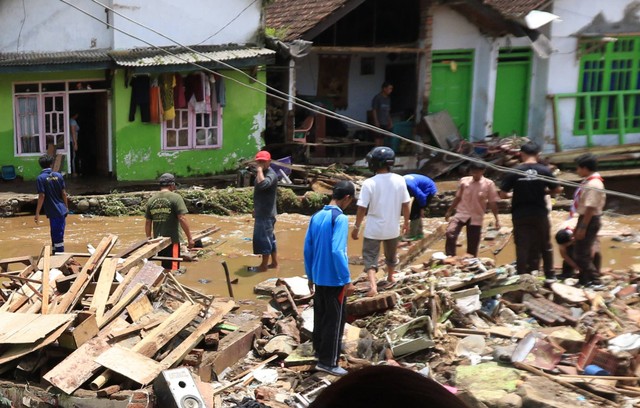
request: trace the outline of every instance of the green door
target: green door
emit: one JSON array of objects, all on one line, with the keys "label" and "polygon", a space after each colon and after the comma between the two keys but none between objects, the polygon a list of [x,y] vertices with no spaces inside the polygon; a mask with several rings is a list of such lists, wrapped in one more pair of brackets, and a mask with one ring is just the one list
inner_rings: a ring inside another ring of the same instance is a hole
[{"label": "green door", "polygon": [[429,107],[429,113],[434,113],[445,110],[449,113],[459,130],[461,138],[469,139],[469,130],[471,106],[471,97],[473,70],[473,50],[456,50],[454,51],[437,51],[433,53],[432,72],[432,83]]},{"label": "green door", "polygon": [[494,110],[493,123],[493,131],[503,137],[514,135],[527,136],[531,63],[531,50],[518,48],[499,51]]}]

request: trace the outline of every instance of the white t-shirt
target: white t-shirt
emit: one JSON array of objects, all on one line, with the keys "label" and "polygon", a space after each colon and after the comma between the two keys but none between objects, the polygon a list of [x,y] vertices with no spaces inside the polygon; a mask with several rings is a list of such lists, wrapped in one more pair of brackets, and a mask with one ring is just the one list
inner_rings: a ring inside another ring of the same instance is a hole
[{"label": "white t-shirt", "polygon": [[400,225],[399,220],[402,208],[402,204],[410,202],[410,197],[403,177],[394,173],[378,174],[364,181],[360,193],[357,205],[361,207],[368,207],[368,212],[363,237],[371,239],[385,240],[399,237],[400,233]]}]

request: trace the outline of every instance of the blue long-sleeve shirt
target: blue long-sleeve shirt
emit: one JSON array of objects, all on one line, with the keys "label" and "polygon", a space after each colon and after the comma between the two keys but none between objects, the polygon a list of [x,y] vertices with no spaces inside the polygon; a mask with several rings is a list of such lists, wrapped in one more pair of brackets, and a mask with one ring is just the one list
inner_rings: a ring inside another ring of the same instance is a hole
[{"label": "blue long-sleeve shirt", "polygon": [[437,188],[433,180],[426,176],[418,174],[408,174],[404,176],[410,196],[415,197],[420,207],[426,207],[428,197],[437,194]]},{"label": "blue long-sleeve shirt", "polygon": [[[304,249],[304,257],[305,271],[308,279],[318,286],[343,286],[351,282],[347,252],[348,218],[338,206],[328,205],[312,216],[305,238]],[[340,212],[333,222],[333,214],[336,210]]]}]

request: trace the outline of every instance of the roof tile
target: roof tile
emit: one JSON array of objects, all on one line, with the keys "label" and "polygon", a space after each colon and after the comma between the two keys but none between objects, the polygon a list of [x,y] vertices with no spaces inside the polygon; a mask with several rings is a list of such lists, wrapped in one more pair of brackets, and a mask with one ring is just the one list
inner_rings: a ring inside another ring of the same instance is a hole
[{"label": "roof tile", "polygon": [[324,19],[343,6],[350,0],[277,0],[266,7],[266,27],[285,31],[282,40],[287,41],[300,38],[305,33],[316,26]]}]

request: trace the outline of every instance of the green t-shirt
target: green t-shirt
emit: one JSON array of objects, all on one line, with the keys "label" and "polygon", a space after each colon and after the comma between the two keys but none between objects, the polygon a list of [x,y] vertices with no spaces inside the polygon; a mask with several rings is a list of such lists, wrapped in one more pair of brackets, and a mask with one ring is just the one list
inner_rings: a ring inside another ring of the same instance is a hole
[{"label": "green t-shirt", "polygon": [[145,218],[153,221],[153,236],[156,237],[162,236],[171,238],[172,243],[180,243],[180,227],[178,217],[179,215],[188,213],[184,200],[179,194],[169,191],[161,191],[150,198],[147,204]]}]

